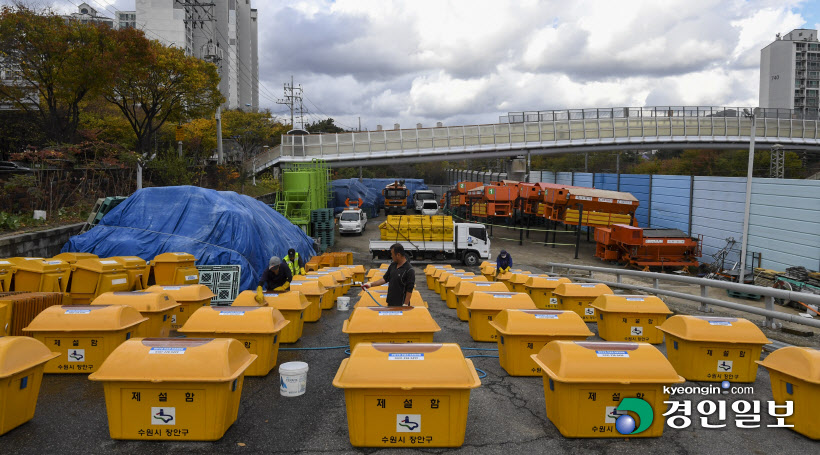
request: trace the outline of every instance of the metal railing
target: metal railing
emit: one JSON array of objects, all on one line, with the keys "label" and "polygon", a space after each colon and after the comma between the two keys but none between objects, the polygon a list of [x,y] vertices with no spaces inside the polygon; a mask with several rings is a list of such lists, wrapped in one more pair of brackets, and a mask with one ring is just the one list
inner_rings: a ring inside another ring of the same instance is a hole
[{"label": "metal railing", "polygon": [[[820,295],[794,292],[771,288],[709,279],[630,270],[559,263],[547,263],[551,273],[555,273],[555,269],[577,270],[590,272],[590,277],[586,279],[582,277],[572,277],[583,281],[598,282],[613,287],[636,290],[699,302],[699,310],[705,312],[712,312],[708,305],[713,305],[754,314],[765,317],[764,326],[771,328],[780,328],[781,324],[774,319],[820,328],[820,320],[811,319],[784,313],[775,310],[774,299],[781,299],[799,301],[807,304],[820,305]],[[716,288],[730,290],[743,293],[760,295],[764,297],[765,309],[707,297],[710,288]],[[700,286],[700,296],[662,289],[658,288],[661,280]],[[622,282],[623,276],[649,279],[653,280],[653,287],[649,287],[627,284]],[[594,273],[603,273],[615,275],[615,282],[594,279]]]},{"label": "metal railing", "polygon": [[[396,154],[407,152],[417,155],[426,154],[435,155],[494,150],[519,150],[588,145],[656,144],[661,142],[746,143],[751,134],[751,119],[745,116],[743,108],[687,107],[625,108],[618,108],[528,112],[510,114],[522,118],[494,124],[290,136],[282,135],[282,144],[256,156],[257,166],[246,162],[248,169],[264,169],[277,162],[302,161],[317,158],[332,160],[341,157],[363,159],[378,157],[395,158]],[[784,109],[760,109],[757,114],[756,136],[759,143],[797,144],[816,148],[820,147],[820,122],[817,117],[816,109],[805,114],[814,118],[804,118],[803,111]]]}]

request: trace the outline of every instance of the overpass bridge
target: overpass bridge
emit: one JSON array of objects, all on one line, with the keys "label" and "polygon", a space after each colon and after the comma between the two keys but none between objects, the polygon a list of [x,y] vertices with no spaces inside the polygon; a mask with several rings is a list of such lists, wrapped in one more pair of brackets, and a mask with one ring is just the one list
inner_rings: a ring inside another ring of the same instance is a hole
[{"label": "overpass bridge", "polygon": [[243,164],[247,170],[257,173],[271,167],[322,159],[332,167],[366,166],[417,162],[493,158],[528,154],[535,155],[574,152],[589,152],[618,150],[699,148],[732,149],[748,148],[753,122],[756,123],[756,149],[769,149],[777,143],[787,149],[820,150],[820,120],[816,114],[786,109],[754,109],[754,118],[748,115],[752,108],[704,107],[667,107],[654,107],[559,110],[511,113],[495,124],[388,130],[295,136],[282,136],[282,144],[257,155]]}]

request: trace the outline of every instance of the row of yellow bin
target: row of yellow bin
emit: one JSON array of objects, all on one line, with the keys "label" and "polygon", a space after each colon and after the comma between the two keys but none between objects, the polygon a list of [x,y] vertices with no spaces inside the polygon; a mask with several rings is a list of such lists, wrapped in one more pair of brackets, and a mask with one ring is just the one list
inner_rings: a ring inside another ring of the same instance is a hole
[{"label": "row of yellow bin", "polygon": [[195,284],[199,282],[199,273],[194,264],[195,260],[194,256],[187,253],[163,253],[148,262],[138,257],[132,256],[100,258],[90,253],[64,253],[48,259],[19,257],[0,259],[0,292],[17,291],[40,292],[69,292],[75,304],[87,304],[105,292],[125,291],[146,289],[150,284],[167,285]]}]

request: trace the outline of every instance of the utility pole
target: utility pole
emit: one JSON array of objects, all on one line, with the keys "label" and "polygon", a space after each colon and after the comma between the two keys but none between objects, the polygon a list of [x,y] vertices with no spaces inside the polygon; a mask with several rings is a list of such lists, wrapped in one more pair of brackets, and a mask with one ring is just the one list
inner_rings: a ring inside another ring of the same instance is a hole
[{"label": "utility pole", "polygon": [[754,159],[756,128],[756,117],[759,113],[759,108],[754,108],[751,112],[747,109],[744,109],[744,116],[751,119],[751,126],[748,161],[745,200],[744,220],[743,227],[739,275],[737,283],[744,284],[744,279],[748,241],[750,210]]},{"label": "utility pole", "polygon": [[770,178],[777,178],[781,179],[785,178],[785,151],[783,145],[779,144],[774,144],[771,149],[770,154]]},{"label": "utility pole", "polygon": [[290,112],[291,128],[296,130],[295,120],[294,118],[297,105],[300,113],[300,123],[301,129],[304,129],[304,121],[303,112],[302,95],[303,91],[301,85],[297,87],[294,86],[293,76],[292,75],[290,84],[286,83],[284,85],[284,98],[276,100],[276,104],[288,105]]}]

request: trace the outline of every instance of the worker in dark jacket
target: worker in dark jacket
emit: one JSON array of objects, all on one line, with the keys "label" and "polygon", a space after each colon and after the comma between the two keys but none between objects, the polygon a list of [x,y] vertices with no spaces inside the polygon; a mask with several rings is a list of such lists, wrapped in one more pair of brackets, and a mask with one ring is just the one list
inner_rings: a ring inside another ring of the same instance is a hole
[{"label": "worker in dark jacket", "polygon": [[511,256],[507,252],[506,250],[501,250],[501,251],[497,258],[496,265],[496,276],[507,272],[511,270],[513,263]]},{"label": "worker in dark jacket", "polygon": [[405,250],[401,244],[396,243],[390,248],[391,256],[393,261],[388,268],[383,277],[375,281],[363,284],[362,288],[366,290],[374,286],[380,286],[388,282],[388,290],[386,299],[388,306],[410,306],[410,301],[415,284],[415,271],[406,257]]},{"label": "worker in dark jacket", "polygon": [[292,280],[292,275],[288,267],[281,267],[281,259],[277,256],[270,257],[269,266],[263,273],[259,281],[258,286],[263,287],[268,291],[272,291],[277,288],[281,287],[286,284],[289,284]]}]

